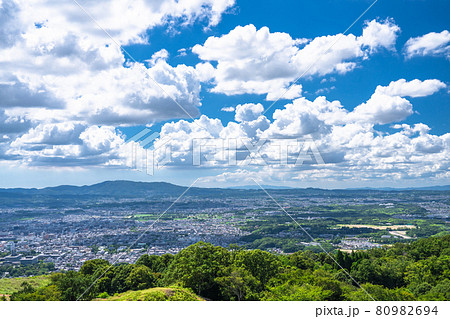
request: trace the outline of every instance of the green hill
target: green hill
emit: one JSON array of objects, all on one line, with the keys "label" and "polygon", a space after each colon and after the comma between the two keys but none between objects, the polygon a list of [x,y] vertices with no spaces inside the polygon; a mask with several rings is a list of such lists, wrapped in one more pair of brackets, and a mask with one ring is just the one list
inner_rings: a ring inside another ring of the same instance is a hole
[{"label": "green hill", "polygon": [[36,289],[48,285],[50,281],[49,277],[45,275],[41,276],[29,277],[7,278],[0,279],[0,294],[9,295],[22,289],[21,284],[27,281],[32,287]]},{"label": "green hill", "polygon": [[175,287],[163,288],[165,287],[157,287],[143,290],[135,291],[129,291],[105,298],[100,298],[95,300],[116,301],[201,301],[205,299],[203,299],[187,289]]}]

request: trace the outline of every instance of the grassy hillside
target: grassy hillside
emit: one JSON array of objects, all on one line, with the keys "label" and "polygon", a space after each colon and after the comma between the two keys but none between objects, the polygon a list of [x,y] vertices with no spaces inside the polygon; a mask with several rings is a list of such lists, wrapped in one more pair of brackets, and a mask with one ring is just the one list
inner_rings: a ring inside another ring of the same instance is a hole
[{"label": "grassy hillside", "polygon": [[47,285],[50,283],[50,279],[46,276],[37,276],[33,277],[28,277],[10,278],[6,278],[0,279],[0,294],[4,294],[8,295],[21,290],[21,284],[24,282],[28,282],[32,287],[36,289]]},{"label": "grassy hillside", "polygon": [[96,300],[117,301],[199,301],[204,300],[187,289],[180,288],[176,287],[172,287],[168,288],[156,287],[158,288],[151,288],[143,290],[135,291],[129,291],[112,296],[102,299],[98,299]]}]

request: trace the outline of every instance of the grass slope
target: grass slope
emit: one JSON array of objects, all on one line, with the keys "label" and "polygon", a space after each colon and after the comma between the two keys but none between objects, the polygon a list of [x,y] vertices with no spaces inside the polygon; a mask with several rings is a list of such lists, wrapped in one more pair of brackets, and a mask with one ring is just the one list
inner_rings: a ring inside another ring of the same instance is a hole
[{"label": "grass slope", "polygon": [[96,300],[117,301],[199,301],[204,300],[187,289],[176,287],[171,287],[167,288],[161,287],[156,288],[151,288],[143,290],[135,291],[129,291],[102,299],[98,299]]},{"label": "grass slope", "polygon": [[19,291],[23,282],[28,282],[36,289],[47,285],[51,282],[48,276],[42,275],[44,276],[26,277],[10,278],[6,278],[0,279],[0,294],[10,295],[14,292]]}]

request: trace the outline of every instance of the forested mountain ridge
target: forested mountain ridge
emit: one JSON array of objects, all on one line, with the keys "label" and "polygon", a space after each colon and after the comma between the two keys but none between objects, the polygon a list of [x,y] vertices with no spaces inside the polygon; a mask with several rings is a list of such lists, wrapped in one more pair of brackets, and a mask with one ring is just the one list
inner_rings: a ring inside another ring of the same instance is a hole
[{"label": "forested mountain ridge", "polygon": [[350,254],[338,251],[333,257],[339,266],[326,254],[307,251],[279,255],[259,250],[245,250],[232,245],[228,249],[203,242],[199,242],[184,249],[175,255],[142,255],[135,264],[124,264],[110,265],[107,261],[98,259],[85,262],[79,272],[72,271],[52,274],[50,285],[36,289],[24,283],[22,290],[11,295],[11,300],[89,300],[97,298],[105,298],[129,291],[136,291],[157,287],[181,287],[202,297],[211,300],[373,300],[450,300],[450,235],[417,240],[408,244],[398,243],[391,247],[354,252]]},{"label": "forested mountain ridge", "polygon": [[[148,194],[167,194],[178,195],[189,187],[181,186],[165,182],[141,182],[122,180],[116,180],[114,181],[107,181],[95,184],[82,186],[62,185],[53,187],[37,188],[0,188],[0,194],[33,195],[44,195],[51,196],[70,195],[74,196],[97,195],[134,196],[140,196]],[[363,193],[368,192],[416,191],[450,191],[450,185],[428,187],[408,188],[360,188],[338,189],[304,188],[287,187],[263,185],[263,188],[284,193],[292,193],[325,194],[346,193],[359,192]],[[245,191],[258,192],[262,191],[259,185],[255,184],[256,185],[240,186],[225,188],[213,188],[191,187],[190,192],[196,194],[218,194],[222,193],[233,194],[243,193]]]}]

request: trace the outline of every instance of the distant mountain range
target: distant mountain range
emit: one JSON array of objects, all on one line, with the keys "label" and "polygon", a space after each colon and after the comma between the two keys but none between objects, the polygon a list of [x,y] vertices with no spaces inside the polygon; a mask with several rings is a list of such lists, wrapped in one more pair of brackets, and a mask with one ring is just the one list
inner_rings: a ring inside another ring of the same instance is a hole
[{"label": "distant mountain range", "polygon": [[260,190],[262,186],[265,189],[294,189],[296,188],[285,186],[281,186],[265,185],[261,185],[261,187],[258,185],[246,185],[242,186],[239,186],[229,187],[226,189],[236,189],[251,190],[249,189],[256,190]]},{"label": "distant mountain range", "polygon": [[371,190],[390,191],[408,191],[421,190],[428,191],[449,191],[450,189],[450,185],[444,185],[442,186],[433,186],[425,187],[405,188],[391,188],[387,187],[383,188],[348,188],[345,190]]},{"label": "distant mountain range", "polygon": [[155,194],[179,193],[186,189],[185,187],[163,182],[145,182],[123,181],[106,181],[104,182],[92,185],[78,186],[64,185],[39,189],[33,188],[28,189],[26,188],[20,188],[0,189],[0,192],[5,193],[15,193],[35,195],[56,195],[60,194],[65,195],[110,195],[114,196],[129,195],[145,195],[149,193]]},{"label": "distant mountain range", "polygon": [[[160,195],[177,195],[182,193],[187,187],[164,182],[145,182],[123,181],[108,181],[92,185],[82,186],[75,186],[65,185],[54,187],[49,187],[40,189],[32,188],[7,188],[0,189],[0,193],[4,196],[8,194],[33,195],[46,195],[50,196],[61,195],[93,195],[126,196],[144,196],[151,195],[155,196]],[[263,185],[263,188],[278,191],[313,193],[341,192],[360,191],[450,191],[450,185],[412,188],[365,188],[339,189],[331,190],[315,188],[294,188],[279,186]],[[206,188],[192,187],[189,192],[194,195],[199,194],[213,193],[217,195],[223,193],[239,193],[243,191],[257,191],[261,189],[258,185],[249,185],[245,186],[239,186],[227,188]]]}]

